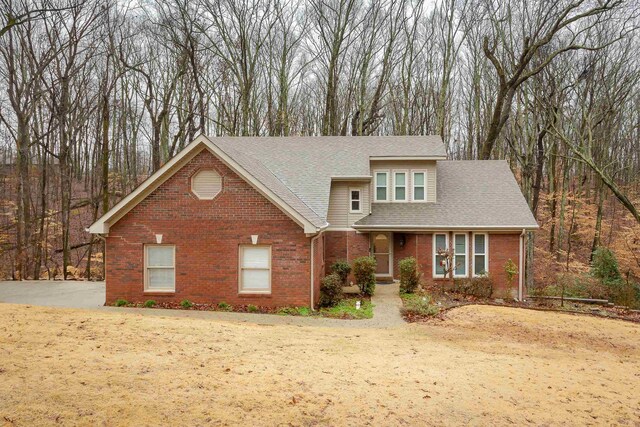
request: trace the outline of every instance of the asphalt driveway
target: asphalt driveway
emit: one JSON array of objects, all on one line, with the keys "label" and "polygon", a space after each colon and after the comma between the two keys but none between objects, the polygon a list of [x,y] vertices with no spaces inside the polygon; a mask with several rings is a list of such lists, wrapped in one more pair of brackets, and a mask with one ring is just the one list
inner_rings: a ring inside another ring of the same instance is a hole
[{"label": "asphalt driveway", "polygon": [[104,305],[105,301],[105,282],[67,281],[46,281],[0,281],[0,302],[9,303],[76,308],[96,308]]}]

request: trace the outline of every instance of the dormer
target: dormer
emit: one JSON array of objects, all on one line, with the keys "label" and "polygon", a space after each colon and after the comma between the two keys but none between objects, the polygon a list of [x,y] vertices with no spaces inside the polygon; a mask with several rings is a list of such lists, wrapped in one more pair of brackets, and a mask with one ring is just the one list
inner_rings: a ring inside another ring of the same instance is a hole
[{"label": "dormer", "polygon": [[436,202],[437,198],[436,191],[436,181],[437,177],[436,168],[436,161],[440,158],[426,157],[422,158],[408,157],[398,158],[386,157],[380,158],[370,157],[370,167],[372,179],[371,187],[372,203],[423,203]]}]

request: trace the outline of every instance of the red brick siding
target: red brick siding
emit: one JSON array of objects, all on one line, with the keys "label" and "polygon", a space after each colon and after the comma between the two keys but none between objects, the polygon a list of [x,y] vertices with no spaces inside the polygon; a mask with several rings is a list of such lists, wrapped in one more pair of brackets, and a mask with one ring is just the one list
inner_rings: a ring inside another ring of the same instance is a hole
[{"label": "red brick siding", "polygon": [[[358,233],[355,231],[328,231],[324,233],[325,235],[325,269],[327,273],[330,267],[335,261],[346,260],[351,263],[355,259],[362,256],[368,256],[370,253],[370,237],[368,233]],[[348,281],[353,281],[353,275],[349,276]]]},{"label": "red brick siding", "polygon": [[[415,257],[418,262],[418,268],[425,278],[430,278],[432,274],[432,261],[431,244],[432,234],[412,234],[394,233],[393,237],[394,247],[394,278],[398,280],[400,275],[398,263],[401,259],[409,257]],[[402,234],[405,238],[405,242],[404,246],[400,246]]]},{"label": "red brick siding", "polygon": [[[518,282],[517,275],[514,281],[511,290],[507,291],[509,287],[503,265],[511,258],[515,264],[519,266],[519,234],[489,234],[489,271],[494,283],[496,297],[501,297],[511,293],[511,296],[517,296]],[[405,234],[405,246],[400,246],[400,233],[394,233],[394,278],[399,279],[398,261],[403,258],[413,256],[418,260],[419,269],[422,273],[424,282],[433,284],[437,281],[433,279],[433,267],[432,234]],[[469,238],[468,273],[472,273],[473,242],[471,232]]]},{"label": "red brick siding", "polygon": [[339,260],[346,260],[350,262],[359,257],[369,255],[370,238],[368,233],[358,233],[354,231],[328,231],[324,233],[326,237],[325,244],[325,260],[327,267]]},{"label": "red brick siding", "polygon": [[328,231],[324,233],[325,237],[325,244],[324,249],[326,265],[328,269],[334,262],[347,259],[347,248],[348,244],[347,235],[351,232],[345,231]]},{"label": "red brick siding", "polygon": [[[216,303],[222,301],[232,304],[251,304],[268,306],[303,305],[308,306],[310,302],[310,238],[306,237],[302,228],[226,166],[207,150],[203,150],[144,200],[111,227],[107,239],[106,291],[108,304],[119,298],[136,301],[151,299],[158,301],[179,301],[186,299],[201,303]],[[239,295],[238,290],[238,264],[239,244],[251,244],[251,234],[259,234],[259,244],[272,244],[272,293],[268,295]],[[148,294],[143,293],[144,244],[155,244],[155,234],[163,234],[162,243],[176,245],[176,292],[170,295]],[[202,168],[214,168],[223,176],[223,190],[214,200],[199,200],[190,192],[190,177]]]},{"label": "red brick siding", "polygon": [[[507,296],[505,294],[509,287],[506,275],[504,271],[504,265],[510,258],[520,269],[519,256],[519,248],[520,234],[489,234],[489,273],[494,282],[496,297]],[[515,276],[511,290],[512,297],[517,297],[517,292],[519,280],[519,275]]]}]

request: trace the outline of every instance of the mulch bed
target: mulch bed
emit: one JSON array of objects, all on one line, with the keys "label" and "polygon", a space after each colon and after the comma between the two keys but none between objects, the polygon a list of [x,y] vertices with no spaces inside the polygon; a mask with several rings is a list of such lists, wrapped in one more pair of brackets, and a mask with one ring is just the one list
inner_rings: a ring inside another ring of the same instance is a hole
[{"label": "mulch bed", "polygon": [[482,298],[450,292],[434,292],[429,294],[433,297],[433,303],[437,305],[440,309],[439,313],[434,316],[430,316],[405,314],[403,317],[408,322],[426,322],[434,320],[445,320],[447,311],[463,306],[470,305],[487,305],[528,309],[532,310],[556,312],[616,319],[640,323],[640,311],[619,307],[604,306],[572,302],[565,301],[564,306],[562,308],[560,300],[547,300],[529,299],[521,302],[512,300],[508,300],[488,298]]},{"label": "mulch bed", "polygon": [[139,302],[135,303],[128,303],[125,307],[158,309],[190,310],[193,311],[205,311],[228,312],[253,313],[266,314],[274,314],[278,312],[279,308],[258,306],[242,305],[235,305],[228,308],[220,308],[217,304],[207,303],[194,303],[189,307],[183,307],[179,302],[159,302],[151,307],[145,307],[143,302]]}]

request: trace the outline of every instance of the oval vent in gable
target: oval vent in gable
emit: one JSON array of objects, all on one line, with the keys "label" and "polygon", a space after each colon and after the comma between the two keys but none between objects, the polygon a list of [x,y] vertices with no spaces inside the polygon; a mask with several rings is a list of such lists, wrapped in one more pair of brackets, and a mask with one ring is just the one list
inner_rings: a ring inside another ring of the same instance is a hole
[{"label": "oval vent in gable", "polygon": [[222,178],[215,170],[201,170],[192,177],[191,184],[192,192],[200,199],[212,199],[221,191],[222,183]]}]

